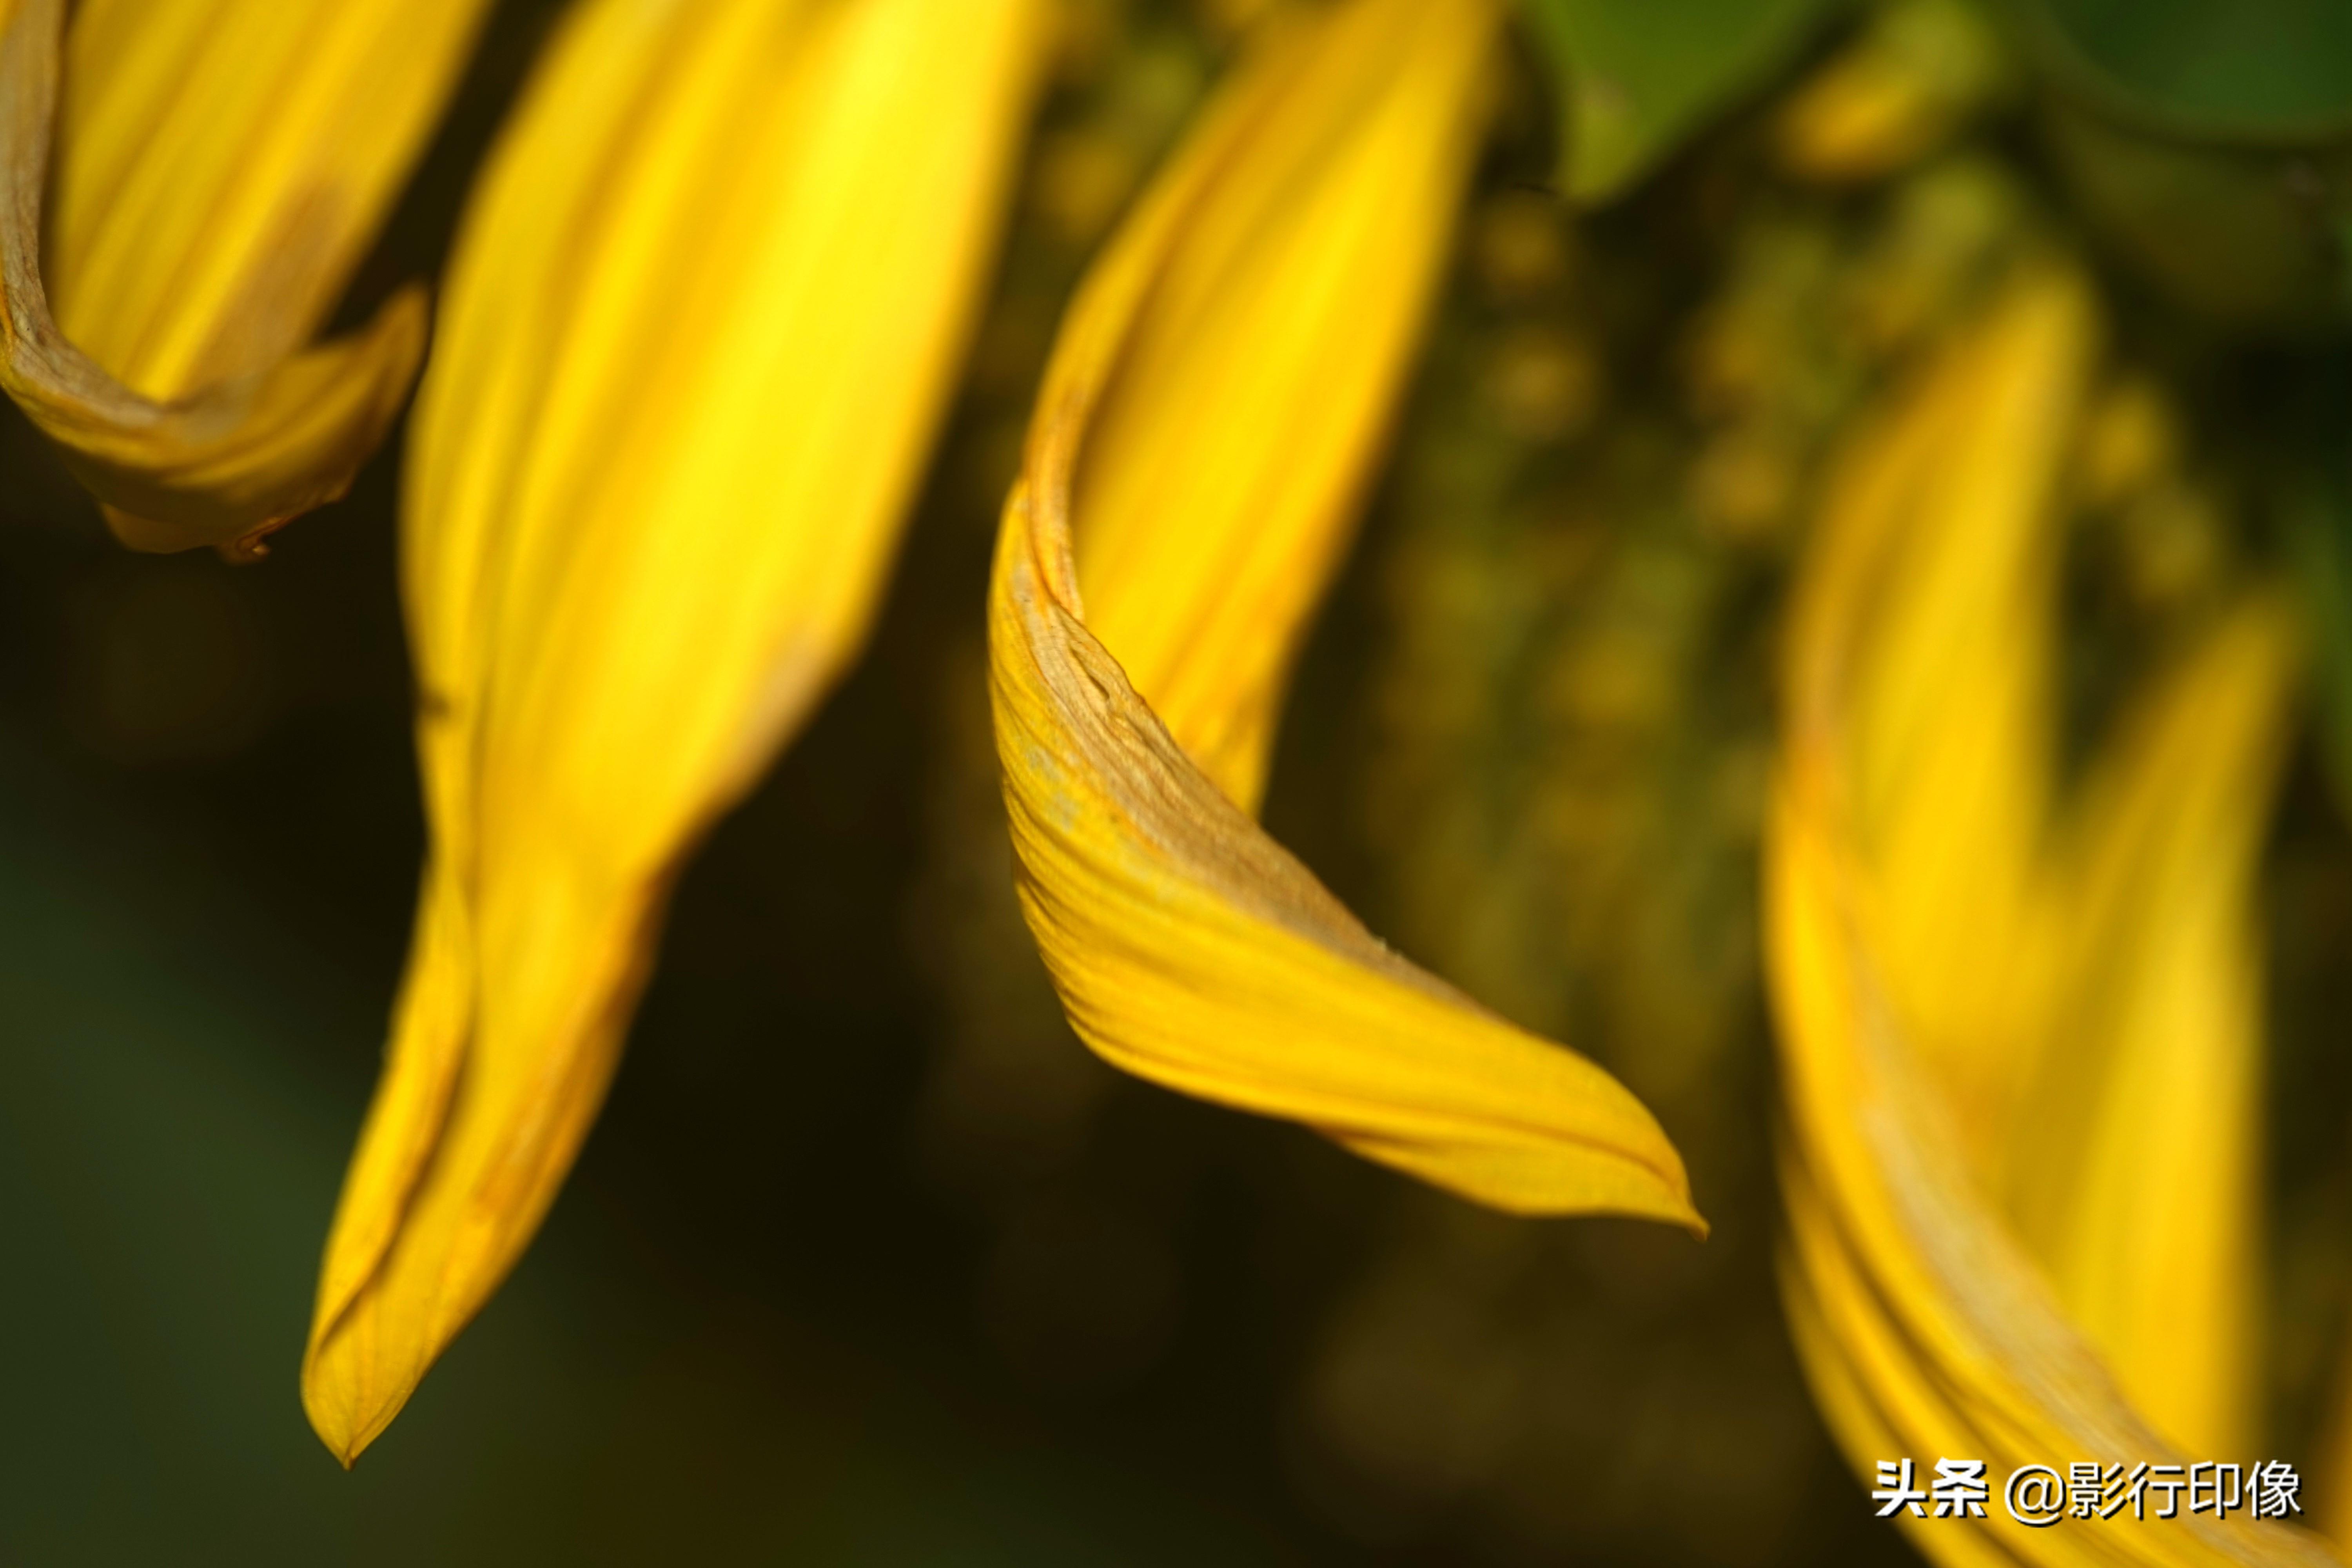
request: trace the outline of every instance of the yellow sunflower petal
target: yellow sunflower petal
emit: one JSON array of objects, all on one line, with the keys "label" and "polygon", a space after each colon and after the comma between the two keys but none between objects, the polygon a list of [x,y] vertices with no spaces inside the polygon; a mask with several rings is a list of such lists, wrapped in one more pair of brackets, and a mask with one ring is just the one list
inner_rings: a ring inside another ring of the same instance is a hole
[{"label": "yellow sunflower petal", "polygon": [[[459,73],[487,0],[90,0],[78,8],[66,51],[65,106],[57,110],[62,0],[20,0],[0,47],[0,384],[58,446],[68,466],[104,502],[116,534],[133,548],[167,551],[243,541],[342,493],[398,413],[425,348],[425,305],[418,290],[400,292],[359,333],[305,350],[374,234]],[[57,190],[45,282],[41,249],[52,126],[58,120]]]},{"label": "yellow sunflower petal", "polygon": [[[2002,683],[1957,676],[1916,652],[1920,631],[1897,618],[1939,598],[1906,577],[1932,570],[1975,577],[1988,559],[2015,558],[2015,544],[1941,537],[1974,526],[1999,534],[2011,506],[2047,529],[2063,438],[2080,398],[2092,341],[2085,290],[2063,273],[2028,279],[1848,454],[1815,544],[1790,640],[1789,732],[1767,830],[1765,921],[1788,1114],[1783,1159],[1789,1226],[1782,1277],[1801,1358],[1843,1446],[1865,1476],[1880,1459],[1983,1459],[1996,1486],[2024,1465],[2164,1463],[2174,1454],[1988,1191],[1985,1133],[1955,1088],[1970,1081],[2013,1087],[2021,1064],[2048,1063],[2077,1047],[2053,1037],[2020,1055],[2010,1039],[1973,1037],[1955,1020],[2046,1029],[2097,970],[2044,957],[2042,974],[2022,973],[2029,942],[2113,923],[2084,919],[2086,902],[2021,872],[2032,922],[2002,963],[1969,972],[1981,989],[2025,994],[2014,1012],[1990,1011],[1906,979],[1923,958],[1895,911],[1922,895],[1897,884],[1872,823],[1903,818],[1902,793],[1938,795],[1951,786],[1915,766],[1938,710],[1914,716],[1907,743],[1860,732],[1891,721],[1876,698],[1899,668],[1941,702],[1958,686],[1989,705],[2008,701]],[[2161,716],[2120,752],[2116,775],[2185,831],[2217,827],[2201,805],[2260,776],[2273,746],[2279,657],[2266,612],[2231,627],[2153,710]],[[1921,1550],[1942,1563],[2315,1563],[2331,1561],[2313,1537],[2273,1524],[2204,1515],[2118,1529],[2077,1522],[2034,1530],[2011,1520],[1997,1493],[1987,1521],[1905,1522]],[[2147,864],[2163,836],[2109,826],[2130,876],[2102,870],[2087,886],[2131,885],[2220,910],[2225,933],[2243,916],[2226,874],[2241,849],[2236,818],[2182,873]],[[1951,623],[1944,661],[2005,659],[2000,642],[2056,611],[2046,575],[2001,570],[2005,588]],[[2190,712],[2205,723],[2241,714],[2210,740],[2234,748],[2193,784],[2149,784],[2143,770],[2175,742]],[[1994,1063],[1974,1079],[1950,1071],[1974,1047]],[[2163,1162],[2141,1145],[2141,1180],[2167,1184]],[[2006,822],[2032,844],[2042,826],[2021,814]],[[1991,830],[1963,814],[1953,827],[1964,837]],[[2131,968],[2162,962],[2131,942]],[[2148,1213],[2139,1195],[2113,1224]],[[1975,494],[1981,514],[1951,503]]]},{"label": "yellow sunflower petal", "polygon": [[1044,39],[1038,0],[593,0],[568,24],[485,176],[462,234],[437,347],[419,404],[405,494],[405,588],[420,681],[420,747],[435,843],[389,1060],[330,1238],[303,1382],[307,1407],[323,1440],[347,1463],[380,1432],[525,1247],[594,1116],[647,966],[667,886],[698,834],[752,781],[853,654],[865,631],[979,291]]},{"label": "yellow sunflower petal", "polygon": [[2045,613],[2056,586],[2062,537],[2049,523],[2049,496],[2092,333],[2090,305],[2077,284],[2053,276],[2018,298],[1990,337],[2028,341],[2042,374],[2016,375],[1988,348],[1919,393],[1920,406],[1856,454],[1827,507],[1794,610],[1798,689],[1837,684],[1857,847],[1881,873],[1880,936],[1890,984],[1913,1022],[1915,1043],[1945,1085],[1973,1156],[1986,1159],[2037,1044],[2043,987],[2032,908],[2051,793],[2054,627]]},{"label": "yellow sunflower petal", "polygon": [[1528,1212],[1618,1211],[1700,1226],[1677,1155],[1642,1105],[1586,1058],[1507,1025],[1391,953],[1251,820],[1283,681],[1305,620],[1330,574],[1404,373],[1475,145],[1497,16],[1491,5],[1354,0],[1264,37],[1085,283],[1048,371],[1022,480],[1005,512],[992,593],[992,664],[998,732],[1025,911],[1075,1027],[1100,1055],[1139,1075],[1226,1105],[1300,1121],[1365,1154],[1481,1201]]},{"label": "yellow sunflower petal", "polygon": [[[1895,1458],[1984,1459],[1996,1484],[2023,1464],[2184,1462],[2127,1401],[2111,1371],[2067,1316],[2034,1263],[1981,1194],[1936,1089],[1904,1037],[1871,940],[1866,882],[1832,831],[1843,789],[1815,754],[1785,759],[1768,850],[1767,918],[1776,1012],[1782,1034],[1792,1140],[1783,1187],[1791,1237],[1781,1271],[1801,1356],[1834,1434],[1862,1475]],[[2201,1515],[2124,1530],[2030,1529],[2009,1520],[1997,1497],[1987,1521],[1910,1525],[1913,1542],[1939,1563],[2323,1564],[2336,1561],[2305,1532],[2236,1515],[2225,1524]]]},{"label": "yellow sunflower petal", "polygon": [[2041,1078],[2012,1136],[2007,1192],[2028,1243],[2049,1266],[2066,1310],[2106,1356],[2137,1409],[2177,1444],[2203,1457],[2248,1453],[2258,1435],[2262,1001],[2252,883],[2285,740],[2294,622],[2278,595],[2254,593],[2202,639],[2142,706],[2096,772],[2083,805],[2084,842],[2064,910],[2066,982]]}]

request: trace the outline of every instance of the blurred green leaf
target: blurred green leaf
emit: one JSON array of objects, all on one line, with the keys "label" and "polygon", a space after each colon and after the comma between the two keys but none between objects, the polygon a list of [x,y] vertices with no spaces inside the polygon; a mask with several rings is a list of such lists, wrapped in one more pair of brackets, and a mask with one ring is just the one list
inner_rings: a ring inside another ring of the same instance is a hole
[{"label": "blurred green leaf", "polygon": [[2001,0],[2052,93],[2044,121],[2058,161],[2087,210],[2140,269],[2179,303],[2242,329],[2308,331],[2342,318],[2347,289],[2341,217],[2352,208],[2352,6],[2330,0]]},{"label": "blurred green leaf", "polygon": [[1602,202],[1627,189],[1688,137],[1781,65],[1835,0],[1525,0],[1527,12],[1548,52],[1559,100],[1562,144],[1559,178],[1568,195],[1580,202]]},{"label": "blurred green leaf", "polygon": [[2043,105],[2042,127],[2055,161],[2087,216],[2118,246],[2128,261],[2173,300],[2222,323],[2264,332],[2315,330],[2342,317],[2346,301],[2344,249],[2337,225],[2345,204],[2346,157],[2194,142],[2141,130],[2063,91]]},{"label": "blurred green leaf", "polygon": [[2352,133],[2352,6],[2330,0],[2009,0],[2044,61],[2083,92],[2152,126],[2194,139],[2303,145],[2340,141]]}]

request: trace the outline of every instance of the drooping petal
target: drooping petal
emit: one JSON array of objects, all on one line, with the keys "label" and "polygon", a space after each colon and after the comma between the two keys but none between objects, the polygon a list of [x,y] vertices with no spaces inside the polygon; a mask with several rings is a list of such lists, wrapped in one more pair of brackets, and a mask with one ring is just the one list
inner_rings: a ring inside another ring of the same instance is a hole
[{"label": "drooping petal", "polygon": [[1225,1105],[1299,1121],[1365,1154],[1476,1199],[1523,1212],[1618,1211],[1699,1227],[1679,1158],[1643,1106],[1586,1058],[1512,1027],[1393,954],[1252,821],[1284,679],[1302,629],[1335,564],[1407,364],[1475,146],[1496,16],[1490,5],[1352,0],[1263,38],[1097,266],[1065,323],[1000,539],[991,610],[992,686],[1024,907],[1073,1024],[1097,1053],[1137,1074]]},{"label": "drooping petal", "polygon": [[[2091,348],[2086,290],[2063,273],[2028,279],[1850,451],[1824,516],[1790,635],[1789,731],[1768,826],[1765,921],[1789,1119],[1781,1160],[1790,1235],[1782,1271],[1790,1320],[1810,1379],[1848,1456],[1868,1476],[1878,1459],[1982,1458],[1996,1486],[2021,1465],[2163,1463],[2177,1452],[2135,1398],[2163,1383],[2141,1362],[2137,1319],[2102,1310],[2124,1279],[2162,1300],[2211,1294],[2194,1271],[2231,1265],[2231,1247],[2202,1222],[2170,1238],[2145,1228],[2188,1167],[2227,1186],[2243,1161],[2238,1106],[2216,1106],[2217,1126],[2178,1138],[2196,1089],[2242,1093],[2243,1018],[2233,1012],[2247,848],[2275,759],[2284,658],[2275,603],[2253,599],[2182,668],[2105,763],[2081,857],[2003,852],[2025,863],[2022,928],[2004,963],[1982,965],[1973,946],[1951,950],[1980,989],[2009,994],[2014,1006],[1995,1011],[1905,979],[1924,958],[1893,912],[1921,893],[1899,885],[1872,821],[1900,820],[1903,794],[1939,795],[1954,786],[1916,765],[1939,718],[1984,733],[1979,721],[1934,704],[2002,701],[2002,686],[1946,667],[2010,658],[2000,643],[2057,612],[2048,575],[1998,572],[2004,587],[1945,624],[1940,661],[1920,652],[1927,634],[1900,617],[1938,600],[1913,574],[1969,571],[2011,548],[1945,539],[1952,530],[2003,531],[2002,504],[2050,526],[2063,434],[2074,416]],[[2025,1527],[1996,1497],[1985,1521],[1903,1521],[1923,1551],[1943,1563],[2315,1563],[2331,1561],[2312,1537],[2268,1523],[2188,1515],[2148,1525]],[[2037,1256],[1998,1201],[1991,1174],[2011,1169],[2060,1064],[2089,1059],[2122,1074],[2090,1085],[2095,1149],[2067,1177],[2065,1215],[2144,1228],[2104,1252],[2070,1233],[2053,1257]],[[2201,970],[2187,985],[2221,1000],[2177,1020],[2120,1005],[2111,990],[2185,960]],[[2119,1015],[2112,1047],[2065,1037],[2102,999]],[[1956,1087],[1973,1080],[2010,1112],[1990,1124],[1972,1119]],[[2129,1075],[2187,1067],[2199,1081],[2136,1095]],[[1900,669],[1918,683],[1906,734],[1866,735],[1908,711],[1892,687]],[[2014,816],[2003,829],[2046,843],[2047,824]],[[1987,1057],[1971,1079],[1948,1070],[1973,1049]],[[2182,1323],[2183,1332],[2226,1326],[2220,1310]],[[1971,1036],[1990,1017],[2026,1039]],[[1964,838],[1990,829],[1964,813],[1953,827]],[[2200,1201],[2235,1218],[2234,1192]],[[2243,1460],[2249,1454],[2194,1450],[2191,1458]]]},{"label": "drooping petal", "polygon": [[404,584],[421,689],[419,735],[434,847],[388,1062],[342,1196],[321,1279],[303,1387],[314,1426],[346,1463],[379,1433],[526,1246],[598,1108],[648,964],[667,886],[699,833],[754,780],[862,639],[986,269],[1044,37],[1037,0],[593,0],[563,31],[473,200],[417,415],[406,484]]},{"label": "drooping petal", "polygon": [[[65,104],[58,110],[62,0],[19,0],[0,47],[0,382],[102,502],[120,539],[145,551],[235,544],[342,493],[399,411],[425,347],[424,296],[404,289],[356,334],[307,348],[373,237],[460,72],[487,0],[89,0],[78,8],[65,48]],[[53,123],[58,162],[46,270],[41,250]]]}]

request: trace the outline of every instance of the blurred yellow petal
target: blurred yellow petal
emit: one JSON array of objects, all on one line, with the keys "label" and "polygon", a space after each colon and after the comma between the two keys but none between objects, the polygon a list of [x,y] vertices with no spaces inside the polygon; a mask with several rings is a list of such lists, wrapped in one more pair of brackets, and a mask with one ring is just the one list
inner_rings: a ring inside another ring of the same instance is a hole
[{"label": "blurred yellow petal", "polygon": [[[2180,1455],[2143,1420],[1975,1184],[1947,1118],[1902,1035],[1868,935],[1866,881],[1823,825],[1837,817],[1839,787],[1814,752],[1789,757],[1776,796],[1768,868],[1768,931],[1794,1145],[1783,1185],[1791,1238],[1782,1272],[1799,1350],[1833,1432],[1860,1472],[1898,1457],[1983,1458],[1996,1479],[2024,1464],[2179,1462]],[[2085,1528],[2025,1529],[1996,1505],[1987,1521],[1903,1521],[1920,1549],[1939,1563],[2324,1563],[2335,1561],[2304,1531],[2246,1519],[2179,1518],[2155,1528],[2092,1532]]]},{"label": "blurred yellow petal", "polygon": [[2055,627],[2049,615],[2062,539],[2050,521],[2051,492],[2093,336],[2089,302],[2076,283],[2053,276],[2016,299],[1980,348],[1959,355],[1901,420],[1855,454],[1826,509],[1793,612],[1797,690],[1836,683],[1856,846],[1880,873],[1879,937],[1889,985],[1912,1023],[1914,1043],[1948,1093],[1972,1156],[1985,1158],[2039,1037],[2040,944],[2030,927],[2051,790]]},{"label": "blurred yellow petal", "polygon": [[1874,9],[1856,37],[1790,97],[1777,115],[1771,131],[1780,163],[1798,176],[1836,184],[1878,179],[1930,153],[2001,89],[2005,62],[1994,21],[1965,0],[1893,0]]},{"label": "blurred yellow petal", "polygon": [[461,70],[487,0],[89,0],[77,8],[68,41],[44,290],[43,202],[58,85],[62,0],[20,0],[0,48],[0,281],[6,294],[0,382],[100,500],[122,542],[146,551],[235,544],[342,493],[398,413],[425,348],[422,293],[403,290],[359,333],[306,349],[366,249]]},{"label": "blurred yellow petal", "polygon": [[1391,953],[1252,821],[1287,665],[1342,546],[1409,361],[1480,132],[1497,15],[1492,5],[1353,0],[1264,36],[1093,272],[1066,321],[1001,537],[990,614],[998,739],[1027,916],[1076,1029],[1112,1063],[1173,1088],[1240,1109],[1297,1120],[1363,1153],[1475,1199],[1520,1212],[1630,1212],[1700,1227],[1678,1156],[1642,1105],[1589,1060],[1507,1025]]},{"label": "blurred yellow petal", "polygon": [[2067,975],[2042,1076],[2012,1136],[2007,1188],[2023,1236],[2050,1268],[2065,1307],[2108,1359],[2136,1407],[2173,1441],[2201,1456],[2249,1452],[2259,1433],[2260,1073],[2263,1016],[2252,883],[2284,743],[2294,624],[2284,602],[2258,593],[2210,632],[2143,703],[2089,785],[2083,805],[2083,844],[2063,915]]},{"label": "blurred yellow petal", "polygon": [[[2222,1431],[2171,1432],[2243,1348],[2185,1341],[2230,1329],[2242,1283],[2199,1277],[2246,1260],[2215,1227],[2241,1217],[2250,1095],[2246,879],[2277,753],[2288,646],[2274,601],[2251,598],[2151,700],[2097,772],[2078,856],[2036,853],[2048,824],[2030,809],[1977,816],[1927,758],[1957,767],[1936,728],[1945,722],[2021,748],[2003,769],[2048,768],[2052,736],[2032,742],[1959,707],[2012,705],[2019,685],[2046,682],[2055,584],[2045,570],[2022,571],[2018,529],[2054,531],[2053,501],[2093,342],[2086,293],[2072,277],[2047,271],[2025,280],[1848,453],[1814,543],[1790,636],[1789,734],[1768,826],[1765,919],[1787,1102],[1785,1293],[1807,1373],[1848,1455],[1866,1475],[1880,1458],[1982,1458],[1997,1483],[2023,1464],[2165,1462],[2185,1442]],[[2331,1561],[2314,1538],[2279,1525],[2183,1515],[2158,1527],[2027,1529],[1996,1499],[1985,1521],[1903,1521],[1921,1550],[1941,1563],[2315,1563]],[[1956,942],[1946,984],[1916,983],[1933,956],[1899,915],[1926,895],[1898,879],[1922,863],[1876,825],[1905,820],[1914,796],[1946,800],[1961,842],[2002,858],[2005,906],[1985,903],[1981,880],[1948,873],[1949,898],[1985,919],[2004,906],[2021,921],[2004,951]],[[2018,1169],[2023,1150],[2063,1178],[2063,1216],[2130,1236],[2066,1234],[2053,1258],[2038,1258],[1993,1198],[1987,1166]],[[2082,1147],[2053,1159],[2030,1142],[2053,1087],[2084,1061],[2098,1069],[2081,1110]],[[2189,1371],[2155,1366],[2151,1316],[2179,1301],[2171,1352]],[[1988,1127],[1957,1089],[1990,1084],[2011,1114]],[[1994,1010],[1966,995],[1961,979],[2011,1004]],[[2197,1094],[2224,1096],[2195,1129]],[[1987,677],[2020,656],[2041,671]],[[2197,1448],[2191,1458],[2243,1460],[2251,1454]],[[2215,1188],[2169,1210],[2200,1180]],[[1948,592],[1915,578],[1948,573]]]},{"label": "blurred yellow petal", "polygon": [[985,273],[1044,36],[1037,0],[593,0],[562,32],[478,191],[453,267],[441,332],[417,411],[406,483],[405,588],[421,688],[419,733],[434,850],[385,1074],[347,1181],[324,1266],[303,1386],[313,1426],[346,1463],[386,1426],[436,1356],[510,1268],[554,1194],[601,1100],[650,959],[667,888],[695,839],[755,778],[852,656],[865,632]]}]

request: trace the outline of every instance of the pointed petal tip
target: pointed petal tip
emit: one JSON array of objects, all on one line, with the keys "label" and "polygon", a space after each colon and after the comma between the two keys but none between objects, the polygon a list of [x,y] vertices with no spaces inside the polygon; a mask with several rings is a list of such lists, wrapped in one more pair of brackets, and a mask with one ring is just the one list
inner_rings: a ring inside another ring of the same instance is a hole
[{"label": "pointed petal tip", "polygon": [[359,1458],[388,1427],[414,1393],[414,1384],[394,1389],[362,1385],[352,1375],[348,1347],[337,1347],[331,1342],[314,1342],[301,1372],[300,1396],[306,1416],[316,1436],[346,1472],[354,1468]]},{"label": "pointed petal tip", "polygon": [[1490,1193],[1463,1192],[1472,1201],[1538,1218],[1621,1217],[1662,1225],[1684,1231],[1698,1243],[1710,1239],[1712,1226],[1691,1200],[1686,1182],[1679,1168],[1664,1173],[1643,1165],[1642,1190],[1633,1194],[1563,1194],[1533,1205],[1516,1203]]},{"label": "pointed petal tip", "polygon": [[304,1392],[305,1411],[315,1436],[345,1472],[354,1470],[358,1459],[388,1426],[398,1407],[381,1413],[373,1420],[362,1425],[350,1420],[350,1411],[330,1413],[315,1403],[308,1386]]},{"label": "pointed petal tip", "polygon": [[356,1460],[366,1446],[339,1421],[328,1418],[310,1403],[306,1388],[305,1394],[306,1414],[314,1434],[342,1469],[348,1473],[355,1468]]},{"label": "pointed petal tip", "polygon": [[1704,1243],[1711,1237],[1711,1224],[1690,1199],[1686,1184],[1677,1180],[1675,1199],[1669,1203],[1627,1210],[1631,1217],[1664,1224],[1685,1231],[1696,1242]]}]

